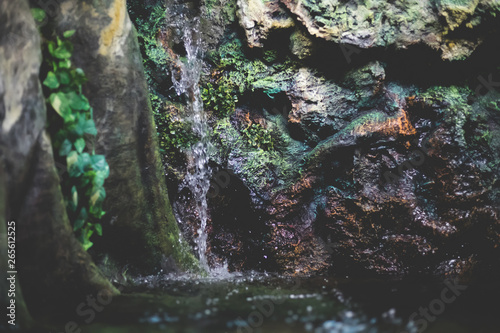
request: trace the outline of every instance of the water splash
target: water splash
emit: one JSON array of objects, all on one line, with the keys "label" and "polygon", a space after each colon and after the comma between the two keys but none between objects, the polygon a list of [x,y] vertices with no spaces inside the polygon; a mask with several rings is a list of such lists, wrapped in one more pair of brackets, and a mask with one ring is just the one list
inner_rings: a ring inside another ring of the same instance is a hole
[{"label": "water splash", "polygon": [[200,27],[200,19],[189,15],[181,9],[171,16],[167,18],[170,26],[177,30],[180,34],[186,51],[186,58],[178,61],[180,69],[180,78],[176,79],[176,75],[172,74],[173,85],[178,95],[185,95],[187,99],[187,106],[186,110],[194,132],[200,139],[198,143],[194,144],[188,154],[188,172],[185,183],[192,192],[200,222],[200,226],[195,240],[201,267],[206,271],[210,271],[206,255],[207,245],[207,236],[206,229],[208,216],[207,195],[210,186],[211,170],[208,164],[210,144],[207,134],[208,129],[206,116],[203,107],[199,85],[202,67],[203,49]]}]

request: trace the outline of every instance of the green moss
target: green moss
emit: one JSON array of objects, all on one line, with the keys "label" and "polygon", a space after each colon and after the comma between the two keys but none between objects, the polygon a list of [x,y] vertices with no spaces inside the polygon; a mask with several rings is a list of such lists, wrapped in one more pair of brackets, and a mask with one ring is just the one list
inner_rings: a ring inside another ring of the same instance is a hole
[{"label": "green moss", "polygon": [[[213,157],[219,159],[219,163],[226,164],[230,160],[235,161],[239,160],[244,162],[240,164],[230,166],[249,186],[255,190],[259,190],[268,187],[274,183],[273,191],[285,185],[288,180],[296,178],[298,170],[293,163],[296,159],[296,154],[286,154],[287,150],[288,142],[286,138],[274,128],[265,130],[271,136],[266,139],[273,141],[273,149],[265,149],[259,148],[255,138],[249,139],[248,135],[252,135],[250,131],[245,132],[245,130],[239,131],[234,127],[229,118],[224,118],[217,121],[214,127],[211,140],[217,148],[217,157]],[[261,129],[257,129],[256,132],[261,132]]]},{"label": "green moss", "polygon": [[271,131],[269,129],[265,128],[259,123],[253,123],[242,130],[242,134],[248,144],[252,147],[266,151],[273,151],[275,148],[275,139],[272,135]]},{"label": "green moss", "polygon": [[159,32],[165,26],[166,8],[165,3],[161,1],[152,1],[145,4],[141,1],[132,0],[127,2],[129,11],[131,18],[135,24],[137,31],[144,62],[146,75],[150,88],[155,92],[158,87],[158,73],[166,73],[168,64],[171,60],[169,55],[166,51],[157,37]]},{"label": "green moss", "polygon": [[433,104],[442,105],[441,111],[443,120],[454,126],[454,132],[462,146],[466,146],[465,133],[464,127],[471,116],[472,108],[468,103],[468,99],[472,92],[468,87],[448,86],[449,87],[437,86],[430,88],[421,95],[428,105],[432,105]]},{"label": "green moss", "polygon": [[[137,0],[128,0],[127,5],[130,16],[136,27],[140,46],[143,57],[145,72],[150,92],[150,99],[157,130],[161,155],[170,159],[177,160],[180,155],[180,150],[189,147],[198,140],[191,128],[190,124],[177,117],[176,106],[170,101],[172,96],[164,96],[170,92],[164,86],[164,82],[170,82],[168,67],[173,60],[159,40],[158,35],[165,28],[166,6],[165,2],[161,0],[153,0],[145,2]],[[198,262],[192,253],[188,244],[183,240],[167,196],[166,198],[167,213],[164,231],[168,239],[166,253],[172,256],[181,269],[197,273],[201,272]],[[155,241],[155,234],[148,237],[151,242]]]},{"label": "green moss", "polygon": [[236,34],[229,34],[219,47],[217,52],[213,52],[209,55],[209,59],[219,72],[223,72],[231,85],[239,87],[239,93],[261,89],[270,95],[289,89],[291,84],[291,79],[300,67],[300,64],[288,58],[281,62],[276,62],[277,54],[274,50],[269,50],[264,53],[264,61],[257,59],[250,59],[245,56],[244,46]]},{"label": "green moss", "polygon": [[[184,148],[189,148],[195,143],[199,141],[199,139],[192,130],[191,124],[177,117],[172,111],[172,109],[161,107],[154,110],[155,121],[157,126],[157,131],[160,143],[160,152],[168,152]],[[151,98],[155,100],[155,97]]]},{"label": "green moss", "polygon": [[224,22],[233,22],[236,17],[236,9],[237,7],[236,0],[205,0],[205,4],[206,12],[207,16],[212,18],[217,17],[221,17]]},{"label": "green moss", "polygon": [[228,80],[223,79],[214,84],[208,82],[201,90],[202,99],[204,104],[204,109],[212,111],[219,117],[225,117],[233,113],[235,109],[236,103],[238,99],[237,95],[234,90],[235,90]]}]

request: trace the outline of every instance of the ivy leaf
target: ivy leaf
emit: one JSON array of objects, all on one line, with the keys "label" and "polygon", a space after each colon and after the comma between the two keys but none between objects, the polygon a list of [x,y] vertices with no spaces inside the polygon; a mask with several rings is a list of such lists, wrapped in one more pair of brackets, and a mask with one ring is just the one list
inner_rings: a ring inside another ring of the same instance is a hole
[{"label": "ivy leaf", "polygon": [[47,45],[49,53],[52,55],[54,55],[55,47],[55,43],[53,41],[49,41]]},{"label": "ivy leaf", "polygon": [[70,104],[70,106],[73,110],[82,111],[88,110],[90,107],[89,102],[86,97],[73,91],[68,93],[67,92],[66,96]]},{"label": "ivy leaf", "polygon": [[66,71],[58,71],[56,75],[60,83],[64,85],[68,85],[71,81],[71,79],[69,73]]},{"label": "ivy leaf", "polygon": [[82,228],[84,224],[85,221],[80,219],[76,219],[78,220],[75,220],[73,228],[73,231],[75,231]]},{"label": "ivy leaf", "polygon": [[65,38],[69,38],[73,36],[75,34],[76,30],[68,30],[69,31],[65,31],[63,34],[63,35]]},{"label": "ivy leaf", "polygon": [[54,50],[54,56],[59,59],[67,59],[71,57],[71,52],[70,52],[65,48],[61,46]]},{"label": "ivy leaf", "polygon": [[70,69],[71,67],[71,60],[67,59],[60,61],[59,64],[59,68]]},{"label": "ivy leaf", "polygon": [[85,239],[82,245],[85,251],[86,251],[93,246],[93,242],[89,241],[91,240]]},{"label": "ivy leaf", "polygon": [[67,42],[61,42],[59,38],[58,41],[58,47],[54,50],[53,55],[55,57],[62,60],[70,58],[72,54],[72,44]]},{"label": "ivy leaf", "polygon": [[89,248],[93,246],[93,242],[90,241],[90,238],[94,232],[93,230],[89,229],[83,236],[83,240],[82,244],[83,248],[87,251]]},{"label": "ivy leaf", "polygon": [[75,186],[73,186],[71,190],[71,196],[70,207],[72,211],[76,211],[76,209],[78,205],[78,194],[77,190]]},{"label": "ivy leaf", "polygon": [[75,136],[80,137],[84,136],[86,123],[87,119],[86,115],[82,113],[78,113],[77,116],[78,119],[77,119],[76,123],[71,129]]},{"label": "ivy leaf", "polygon": [[98,187],[94,186],[89,202],[91,206],[96,207],[100,204],[102,203],[106,196],[106,193],[104,187]]},{"label": "ivy leaf", "polygon": [[75,231],[82,228],[86,221],[88,217],[87,209],[84,207],[80,210],[80,212],[77,219],[75,221],[73,229]]},{"label": "ivy leaf", "polygon": [[70,141],[67,139],[65,139],[61,145],[61,147],[59,151],[59,155],[62,156],[66,156],[70,153],[72,149],[72,145]]},{"label": "ivy leaf", "polygon": [[69,121],[74,119],[74,116],[71,115],[71,110],[69,106],[69,103],[64,93],[60,92],[56,92],[58,93],[52,93],[49,97],[49,101],[51,105],[54,109],[65,121]]},{"label": "ivy leaf", "polygon": [[97,234],[100,236],[102,236],[102,225],[100,223],[96,223],[94,226]]},{"label": "ivy leaf", "polygon": [[91,165],[91,159],[89,154],[87,153],[82,153],[81,155],[80,153],[80,158],[79,162],[81,166],[82,170],[87,170]]},{"label": "ivy leaf", "polygon": [[107,169],[108,168],[108,164],[106,162],[104,155],[92,155],[91,158],[92,168],[97,171],[103,171]]},{"label": "ivy leaf", "polygon": [[85,140],[84,138],[80,138],[75,141],[74,145],[78,153],[82,153],[86,145]]},{"label": "ivy leaf", "polygon": [[82,163],[81,155],[80,155],[75,151],[71,151],[66,160],[67,162],[68,174],[69,172],[70,177],[78,177],[82,175],[84,171]]},{"label": "ivy leaf", "polygon": [[46,15],[45,11],[39,8],[32,8],[31,11],[32,15],[34,18],[36,22],[40,23],[44,21],[46,17]]},{"label": "ivy leaf", "polygon": [[86,133],[92,135],[97,135],[97,129],[96,129],[94,121],[91,119],[87,120],[86,121],[84,127],[84,133]]},{"label": "ivy leaf", "polygon": [[47,76],[43,83],[46,86],[51,89],[57,89],[60,85],[60,84],[55,74],[51,71],[47,74]]},{"label": "ivy leaf", "polygon": [[97,171],[92,181],[93,185],[97,187],[102,187],[104,184],[105,179],[109,176],[109,168],[106,169],[108,170],[102,171]]}]

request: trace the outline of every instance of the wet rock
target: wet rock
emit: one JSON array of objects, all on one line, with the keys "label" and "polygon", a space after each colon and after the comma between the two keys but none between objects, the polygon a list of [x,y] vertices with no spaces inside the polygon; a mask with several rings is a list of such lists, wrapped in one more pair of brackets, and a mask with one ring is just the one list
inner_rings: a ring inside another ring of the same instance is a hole
[{"label": "wet rock", "polygon": [[238,0],[238,11],[237,11],[240,21],[240,26],[244,29],[249,47],[262,47],[264,41],[272,30],[284,29],[289,28],[294,26],[294,21],[282,7],[279,0],[264,1],[258,0]]},{"label": "wet rock", "polygon": [[483,13],[499,11],[498,5],[493,1],[486,0],[458,1],[450,0],[436,1],[420,1],[414,0],[401,3],[397,2],[375,1],[364,2],[352,1],[343,2],[339,1],[307,1],[285,0],[283,2],[291,12],[295,14],[308,30],[310,34],[326,40],[353,45],[365,49],[375,47],[385,47],[394,46],[398,48],[404,48],[417,43],[424,43],[432,48],[441,50],[443,59],[456,59],[467,57],[479,45],[479,39],[472,37],[470,39],[450,37],[448,33],[461,27],[467,30],[472,30],[488,19]]},{"label": "wet rock", "polygon": [[171,256],[184,268],[194,265],[194,261],[187,248],[177,245],[179,231],[170,204],[159,153],[155,127],[136,32],[129,18],[125,1],[111,0],[92,5],[74,0],[62,1],[57,19],[57,29],[62,32],[74,28],[77,32],[72,39],[75,48],[74,63],[84,70],[89,80],[85,87],[85,91],[94,110],[98,135],[95,143],[96,153],[104,154],[110,168],[110,175],[106,182],[107,199],[104,204],[105,216],[103,221],[104,237],[95,245],[98,251],[106,253],[122,264],[129,263],[145,272],[157,270],[164,256]]},{"label": "wet rock", "polygon": [[[0,1],[0,98],[0,118],[1,122],[0,139],[0,213],[2,236],[0,240],[2,248],[7,246],[5,223],[15,221],[16,265],[11,270],[18,270],[18,288],[16,296],[18,327],[23,328],[29,323],[29,315],[24,304],[23,293],[31,313],[36,315],[62,313],[73,307],[75,300],[84,299],[86,295],[100,291],[115,295],[119,293],[96,267],[91,258],[74,236],[68,218],[60,187],[60,168],[56,168],[50,138],[46,130],[46,114],[45,103],[39,78],[41,60],[40,37],[27,2],[23,0],[14,2]],[[7,258],[6,254],[2,259],[1,267],[6,273]]]},{"label": "wet rock", "polygon": [[[272,270],[292,275],[328,272],[341,275],[406,275],[428,273],[442,275],[449,271],[478,271],[484,262],[497,263],[493,258],[498,254],[499,160],[498,94],[496,84],[498,62],[488,53],[497,46],[493,36],[498,33],[497,5],[491,1],[416,1],[394,2],[372,1],[305,1],[283,0],[292,16],[282,16],[280,11],[274,11],[278,18],[292,18],[296,27],[281,26],[274,34],[267,20],[277,2],[252,3],[239,1],[238,19],[246,34],[240,37],[240,29],[227,25],[218,46],[211,46],[202,82],[225,83],[238,100],[235,110],[223,116],[214,115],[209,108],[213,149],[210,153],[211,162],[219,168],[232,169],[230,188],[234,191],[210,200],[211,218],[208,240],[219,261],[229,258],[232,269],[267,269],[258,259],[252,262],[248,244],[272,259]],[[450,270],[440,269],[442,263],[473,257],[479,265],[463,263]],[[263,138],[275,142],[271,150],[254,143]],[[246,204],[241,214],[235,213],[233,197]],[[255,225],[241,223],[242,215],[255,216]],[[261,130],[251,133],[250,125]],[[445,59],[466,59],[453,62]],[[177,206],[186,203],[177,199]],[[491,81],[485,86],[486,76]]]},{"label": "wet rock", "polygon": [[297,28],[290,36],[290,51],[295,55],[301,60],[308,58],[314,54],[315,50],[315,46],[313,40],[303,31]]}]

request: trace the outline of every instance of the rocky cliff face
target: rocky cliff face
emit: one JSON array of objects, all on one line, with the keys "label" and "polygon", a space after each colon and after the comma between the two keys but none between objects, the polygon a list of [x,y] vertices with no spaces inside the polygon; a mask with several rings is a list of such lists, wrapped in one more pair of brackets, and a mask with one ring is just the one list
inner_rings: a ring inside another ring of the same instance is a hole
[{"label": "rocky cliff face", "polygon": [[[277,1],[239,0],[219,2],[203,1],[198,11],[204,21],[203,31],[207,48],[202,86],[206,110],[211,116],[213,150],[211,160],[214,176],[210,196],[209,250],[213,261],[228,260],[232,269],[261,269],[298,274],[313,274],[329,270],[339,274],[372,274],[465,273],[491,265],[497,267],[500,240],[499,195],[500,111],[498,44],[500,2],[496,1]],[[178,69],[177,62],[184,52],[179,34],[167,24],[155,24],[155,30],[139,32],[150,73],[160,66],[169,67],[174,76]],[[154,94],[161,102],[156,107],[159,114],[182,115],[183,101],[169,92],[169,76],[149,75]],[[193,243],[197,227],[197,216],[189,202],[190,192],[180,186],[178,193],[171,193],[184,234]],[[181,184],[186,171],[182,151],[170,146],[164,154],[172,192]],[[150,2],[146,7],[131,1],[131,12],[139,27],[153,20],[156,12],[176,10],[174,5]],[[154,56],[164,51],[162,60]],[[235,106],[227,101],[237,99]]]}]

